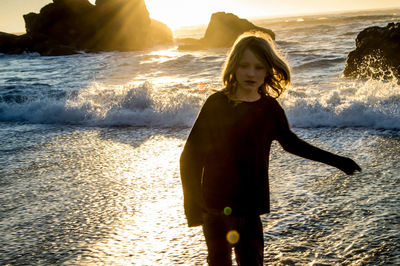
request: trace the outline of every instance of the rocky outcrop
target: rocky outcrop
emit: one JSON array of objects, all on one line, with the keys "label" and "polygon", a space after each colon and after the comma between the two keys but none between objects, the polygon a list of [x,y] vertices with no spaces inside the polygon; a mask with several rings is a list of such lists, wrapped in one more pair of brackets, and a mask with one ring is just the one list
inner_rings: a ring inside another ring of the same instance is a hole
[{"label": "rocky outcrop", "polygon": [[96,30],[92,40],[92,46],[99,50],[115,50],[124,51],[147,48],[153,45],[152,38],[150,34],[150,28],[151,20],[147,9],[143,0],[96,0],[96,16],[97,14]]},{"label": "rocky outcrop", "polygon": [[362,78],[387,79],[392,79],[393,77],[400,78],[400,23],[390,23],[385,27],[370,27],[365,29],[358,34],[356,38],[356,49],[348,54],[344,71],[344,75],[347,77]]},{"label": "rocky outcrop", "polygon": [[178,47],[181,49],[200,49],[209,48],[230,47],[234,42],[239,35],[245,32],[250,31],[260,31],[266,33],[270,35],[272,39],[275,39],[275,34],[269,29],[262,28],[257,26],[245,19],[242,19],[231,13],[220,12],[212,14],[212,15],[205,34],[203,38],[199,39],[181,39],[177,41],[182,44]]},{"label": "rocky outcrop", "polygon": [[170,28],[165,24],[159,21],[152,19],[151,18],[150,31],[151,35],[155,44],[162,44],[169,43],[173,41],[173,34]]},{"label": "rocky outcrop", "polygon": [[19,45],[19,41],[20,37],[16,35],[3,32],[0,32],[0,51],[10,51],[10,53],[19,53],[21,52],[17,50]]},{"label": "rocky outcrop", "polygon": [[144,0],[99,0],[93,5],[87,0],[53,0],[53,2],[43,7],[39,14],[31,13],[24,15],[26,34],[21,36],[11,36],[4,34],[0,34],[0,52],[7,53],[38,52],[42,55],[63,55],[75,53],[79,51],[93,52],[102,51],[128,51],[149,48],[156,44],[171,42],[173,38],[171,30],[163,23],[150,19]]}]

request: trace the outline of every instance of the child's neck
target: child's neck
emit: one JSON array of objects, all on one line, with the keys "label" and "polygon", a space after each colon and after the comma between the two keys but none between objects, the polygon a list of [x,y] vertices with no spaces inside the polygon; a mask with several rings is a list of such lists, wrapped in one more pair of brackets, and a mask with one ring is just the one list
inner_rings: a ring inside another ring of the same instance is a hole
[{"label": "child's neck", "polygon": [[256,91],[248,90],[238,89],[236,92],[236,98],[241,101],[251,102],[256,101],[259,99],[260,99],[261,95]]}]

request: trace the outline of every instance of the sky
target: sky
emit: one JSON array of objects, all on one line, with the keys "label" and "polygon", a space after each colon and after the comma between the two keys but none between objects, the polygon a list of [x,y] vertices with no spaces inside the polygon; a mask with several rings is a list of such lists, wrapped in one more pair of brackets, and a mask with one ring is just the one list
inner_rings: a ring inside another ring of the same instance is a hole
[{"label": "sky", "polygon": [[[203,24],[207,24],[210,18],[212,13],[221,11],[234,13],[240,17],[249,19],[257,17],[261,17],[315,13],[326,13],[339,11],[364,10],[394,8],[400,8],[400,0],[332,0],[328,1],[314,0],[208,0],[145,0],[147,8],[151,17],[165,23],[173,29],[176,29],[183,26],[190,26]],[[14,33],[20,33],[25,32],[24,22],[22,15],[31,12],[39,12],[41,7],[53,1],[50,0],[0,0],[0,31]],[[93,3],[96,0],[88,0]]]}]

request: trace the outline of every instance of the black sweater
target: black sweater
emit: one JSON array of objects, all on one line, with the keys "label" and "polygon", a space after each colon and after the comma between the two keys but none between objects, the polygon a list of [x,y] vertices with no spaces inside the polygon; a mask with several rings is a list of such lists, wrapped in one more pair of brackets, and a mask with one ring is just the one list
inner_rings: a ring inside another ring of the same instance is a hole
[{"label": "black sweater", "polygon": [[223,92],[216,92],[209,97],[204,104],[189,135],[181,156],[180,163],[181,176],[184,195],[184,207],[189,226],[202,225],[202,213],[206,211],[223,212],[224,208],[229,207],[232,211],[232,215],[246,216],[251,215],[258,215],[269,212],[269,197],[268,166],[270,147],[273,140],[277,140],[286,151],[308,159],[322,162],[337,167],[341,157],[315,147],[298,138],[290,129],[284,111],[274,98],[265,96],[254,102],[242,102],[236,105],[231,102]]}]

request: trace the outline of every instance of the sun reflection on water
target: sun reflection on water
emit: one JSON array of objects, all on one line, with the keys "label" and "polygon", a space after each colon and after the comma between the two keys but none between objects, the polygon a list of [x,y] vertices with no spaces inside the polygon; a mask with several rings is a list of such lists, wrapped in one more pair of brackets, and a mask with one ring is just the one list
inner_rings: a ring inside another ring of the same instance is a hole
[{"label": "sun reflection on water", "polygon": [[[198,229],[188,230],[182,209],[182,194],[180,188],[180,181],[178,173],[178,160],[182,146],[182,140],[159,135],[154,135],[145,140],[137,146],[109,139],[106,146],[102,148],[102,156],[92,156],[93,167],[99,161],[107,160],[107,167],[102,168],[102,176],[116,180],[121,184],[115,194],[115,200],[120,207],[117,214],[118,218],[109,228],[109,232],[103,237],[88,247],[86,252],[76,260],[68,261],[72,263],[77,263],[82,265],[102,263],[106,264],[129,265],[171,265],[180,261],[180,255],[194,250],[185,250],[188,246],[188,239],[193,246],[202,247],[202,235]],[[197,260],[204,261],[204,247]]]}]

